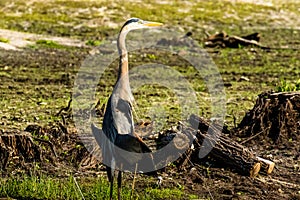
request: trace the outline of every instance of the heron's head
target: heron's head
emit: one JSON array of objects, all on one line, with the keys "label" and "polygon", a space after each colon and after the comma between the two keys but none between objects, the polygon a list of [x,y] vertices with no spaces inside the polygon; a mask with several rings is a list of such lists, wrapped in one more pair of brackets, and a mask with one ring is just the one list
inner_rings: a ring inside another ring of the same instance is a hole
[{"label": "heron's head", "polygon": [[155,22],[142,20],[138,18],[131,18],[127,20],[123,26],[121,30],[123,33],[123,31],[128,32],[132,30],[147,28],[157,27],[162,25],[162,23]]}]

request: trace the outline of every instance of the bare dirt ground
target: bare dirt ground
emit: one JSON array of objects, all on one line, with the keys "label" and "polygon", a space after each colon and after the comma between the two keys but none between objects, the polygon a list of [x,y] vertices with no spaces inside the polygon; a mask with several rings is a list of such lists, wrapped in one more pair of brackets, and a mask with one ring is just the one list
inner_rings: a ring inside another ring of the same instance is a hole
[{"label": "bare dirt ground", "polygon": [[65,37],[57,37],[42,35],[30,33],[27,33],[15,31],[4,29],[0,29],[0,38],[5,38],[10,41],[7,43],[0,42],[0,48],[7,50],[17,50],[21,51],[24,48],[28,46],[36,44],[36,41],[41,40],[47,40],[55,42],[59,44],[67,46],[79,47],[83,47],[86,45],[82,41]]}]

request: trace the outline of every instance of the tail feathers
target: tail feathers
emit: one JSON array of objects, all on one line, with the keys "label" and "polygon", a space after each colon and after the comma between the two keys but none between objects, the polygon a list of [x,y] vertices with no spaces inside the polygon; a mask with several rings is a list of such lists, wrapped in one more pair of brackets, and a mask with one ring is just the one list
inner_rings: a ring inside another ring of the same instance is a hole
[{"label": "tail feathers", "polygon": [[99,146],[101,146],[101,135],[104,134],[101,128],[100,130],[94,123],[91,123],[91,126],[92,132]]},{"label": "tail feathers", "polygon": [[[156,168],[154,162],[153,158],[151,154],[135,154],[137,157],[131,156],[130,152],[143,153],[151,153],[151,150],[143,140],[139,137],[135,137],[128,134],[123,135],[118,135],[113,145],[115,145],[124,150],[128,151],[128,155],[126,152],[119,153],[121,152],[115,152],[118,156],[115,158],[123,164],[124,168],[128,163],[128,169],[134,169],[137,162],[139,172],[145,171],[149,171],[149,169],[153,169],[155,171],[148,172],[143,174],[153,176],[157,176]],[[93,123],[91,123],[92,132],[97,142],[100,147],[106,149],[105,142],[102,140],[105,140],[104,134],[103,130],[99,128]],[[108,161],[105,163],[110,163],[113,157],[109,151],[105,151],[105,156],[102,158]],[[114,171],[114,169],[110,169],[108,170]],[[112,167],[110,164],[108,168]]]},{"label": "tail feathers", "polygon": [[98,128],[94,123],[91,123],[91,127],[93,135],[98,134],[104,131],[101,130],[103,129]]}]

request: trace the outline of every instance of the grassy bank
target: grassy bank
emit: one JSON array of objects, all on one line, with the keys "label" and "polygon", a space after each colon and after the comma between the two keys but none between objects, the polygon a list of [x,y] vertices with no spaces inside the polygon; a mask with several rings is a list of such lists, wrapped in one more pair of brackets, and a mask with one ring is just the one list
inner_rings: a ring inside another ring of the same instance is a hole
[{"label": "grassy bank", "polygon": [[[80,178],[76,178],[72,176],[65,178],[60,178],[49,176],[17,176],[12,179],[0,179],[0,197],[5,197],[19,199],[81,199],[85,198],[86,199],[109,199],[109,185],[105,178],[101,177]],[[149,187],[147,188],[132,190],[132,180],[126,181],[125,186],[122,187],[122,199],[143,199],[147,200],[154,199],[172,199],[193,198],[198,197],[194,195],[185,195],[182,187],[179,187],[171,189],[166,188],[166,189],[155,188],[155,180],[147,179]],[[115,186],[114,190],[116,195],[117,188]],[[149,185],[153,184],[153,186]]]}]

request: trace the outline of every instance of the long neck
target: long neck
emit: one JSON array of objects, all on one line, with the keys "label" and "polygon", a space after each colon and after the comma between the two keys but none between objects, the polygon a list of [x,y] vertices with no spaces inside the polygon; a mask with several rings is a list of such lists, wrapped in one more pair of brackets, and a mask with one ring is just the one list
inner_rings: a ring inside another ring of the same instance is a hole
[{"label": "long neck", "polygon": [[123,81],[129,81],[128,76],[128,55],[125,43],[125,40],[127,33],[126,31],[121,31],[118,38],[117,42],[118,50],[120,58],[119,63],[119,67],[118,80],[120,80],[122,78]]}]

